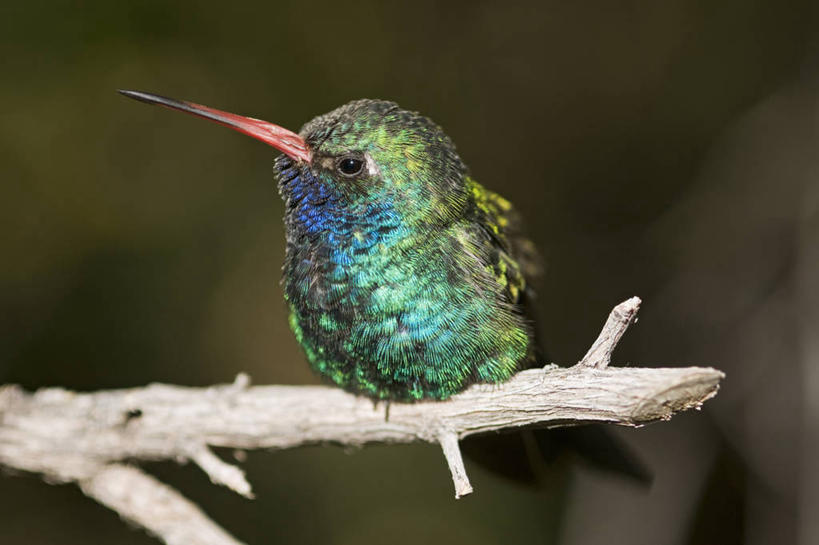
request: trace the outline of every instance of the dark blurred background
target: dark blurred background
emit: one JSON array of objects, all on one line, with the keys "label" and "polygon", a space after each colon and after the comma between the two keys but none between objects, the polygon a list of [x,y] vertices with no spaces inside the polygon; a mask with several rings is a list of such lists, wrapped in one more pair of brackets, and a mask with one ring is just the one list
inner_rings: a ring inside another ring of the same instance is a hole
[{"label": "dark blurred background", "polygon": [[[722,391],[702,409],[638,430],[617,430],[655,471],[650,489],[573,465],[545,491],[527,489],[470,465],[475,495],[456,502],[440,449],[430,445],[371,447],[350,453],[332,446],[250,454],[245,465],[259,499],[250,502],[211,484],[196,467],[152,463],[148,469],[192,498],[228,530],[249,543],[407,543],[716,544],[819,543],[819,206],[818,18],[812,1],[670,0],[662,2],[425,2],[400,4],[339,2],[5,2],[0,9],[0,382],[18,382],[31,389],[55,385],[84,390],[142,385],[152,381],[199,385],[230,381],[244,370],[258,383],[317,384],[289,330],[279,282],[283,254],[282,207],[272,179],[272,150],[262,144],[197,119],[131,102],[113,92],[120,87],[153,91],[276,122],[291,129],[355,97],[388,98],[429,115],[447,129],[476,178],[516,202],[549,265],[539,298],[542,329],[554,361],[570,365],[583,355],[613,305],[634,294],[644,298],[643,311],[614,356],[618,365],[713,365],[728,373]],[[0,541],[4,544],[155,543],[70,486],[50,486],[34,476],[9,475],[0,477]]]}]

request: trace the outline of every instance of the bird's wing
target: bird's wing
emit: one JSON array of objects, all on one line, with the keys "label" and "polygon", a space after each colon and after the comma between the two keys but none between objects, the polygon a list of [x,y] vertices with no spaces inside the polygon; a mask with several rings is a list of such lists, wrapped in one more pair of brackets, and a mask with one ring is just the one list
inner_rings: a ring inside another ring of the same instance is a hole
[{"label": "bird's wing", "polygon": [[497,281],[504,287],[510,303],[520,304],[530,287],[530,280],[541,273],[540,260],[533,244],[523,234],[519,215],[508,200],[482,186],[469,177],[466,181],[474,203],[475,223],[489,241],[487,260]]},{"label": "bird's wing", "polygon": [[497,282],[502,286],[508,303],[513,304],[530,323],[534,335],[533,350],[534,357],[531,364],[538,362],[542,365],[546,358],[539,334],[535,312],[535,294],[532,284],[533,279],[542,273],[541,260],[533,243],[524,235],[520,216],[509,201],[497,194],[485,188],[471,178],[467,178],[467,183],[474,205],[474,221],[481,233],[491,243],[485,246],[484,258]]}]

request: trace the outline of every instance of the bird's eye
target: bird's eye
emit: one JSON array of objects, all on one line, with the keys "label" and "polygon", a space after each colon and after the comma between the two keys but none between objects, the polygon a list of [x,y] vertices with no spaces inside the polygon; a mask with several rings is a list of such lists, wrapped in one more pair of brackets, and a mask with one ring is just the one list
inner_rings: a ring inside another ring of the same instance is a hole
[{"label": "bird's eye", "polygon": [[360,159],[352,157],[346,157],[341,159],[337,163],[337,168],[344,176],[354,176],[358,174],[362,171],[364,165],[364,161]]}]

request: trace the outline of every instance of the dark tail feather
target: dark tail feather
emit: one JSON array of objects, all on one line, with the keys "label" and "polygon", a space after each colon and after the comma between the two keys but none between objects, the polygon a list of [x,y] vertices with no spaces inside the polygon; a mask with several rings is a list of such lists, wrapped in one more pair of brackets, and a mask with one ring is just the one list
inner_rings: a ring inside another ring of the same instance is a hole
[{"label": "dark tail feather", "polygon": [[579,462],[592,468],[628,477],[645,486],[651,485],[652,474],[631,448],[623,441],[605,429],[603,425],[588,425],[576,427],[547,430],[531,430],[515,433],[485,435],[466,439],[460,447],[469,459],[496,473],[520,483],[535,485],[548,485],[555,470],[564,468],[566,463]]},{"label": "dark tail feather", "polygon": [[509,433],[489,434],[467,438],[461,442],[461,450],[466,457],[493,472],[520,483],[533,484],[540,482],[538,465],[531,463],[531,446],[532,442],[531,431],[522,433]]},{"label": "dark tail feather", "polygon": [[544,460],[553,460],[563,455],[570,455],[591,468],[630,478],[643,485],[647,486],[651,484],[654,476],[637,454],[628,444],[613,433],[605,429],[605,425],[587,425],[583,426],[562,428],[553,430],[536,430],[534,435]]}]

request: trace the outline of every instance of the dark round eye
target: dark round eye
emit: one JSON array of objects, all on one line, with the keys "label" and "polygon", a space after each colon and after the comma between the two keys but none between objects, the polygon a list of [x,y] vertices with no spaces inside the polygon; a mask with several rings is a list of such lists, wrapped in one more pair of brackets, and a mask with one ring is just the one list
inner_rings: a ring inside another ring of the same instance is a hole
[{"label": "dark round eye", "polygon": [[339,159],[337,166],[338,170],[343,174],[347,176],[354,176],[360,173],[363,168],[365,162],[360,159],[349,157]]}]

